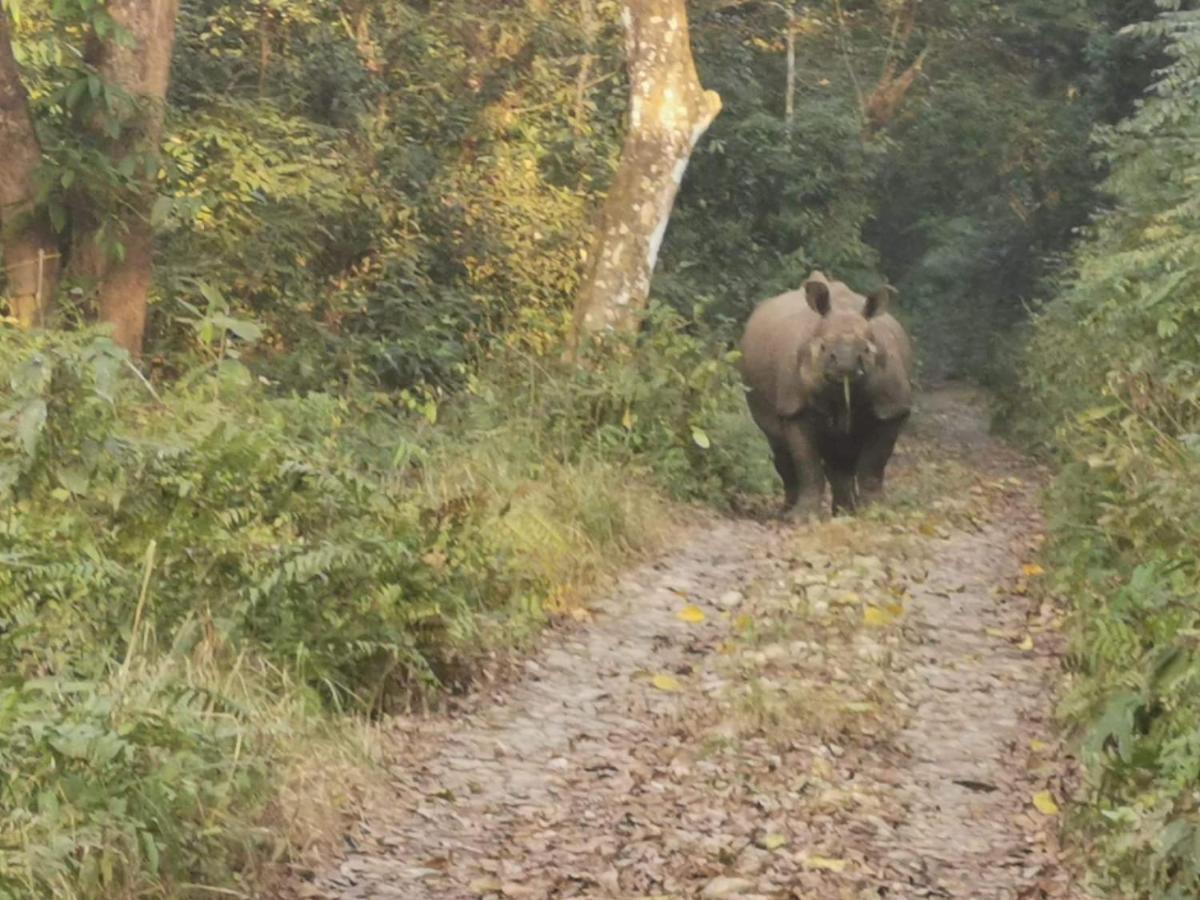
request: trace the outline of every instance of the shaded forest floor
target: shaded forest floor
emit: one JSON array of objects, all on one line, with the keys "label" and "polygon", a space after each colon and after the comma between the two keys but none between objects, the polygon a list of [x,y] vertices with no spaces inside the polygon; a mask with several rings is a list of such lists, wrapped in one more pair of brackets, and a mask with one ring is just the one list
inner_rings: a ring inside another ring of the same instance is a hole
[{"label": "shaded forest floor", "polygon": [[1051,715],[1058,672],[1060,611],[1035,599],[1038,568],[1027,564],[1041,539],[1037,469],[987,435],[983,402],[962,388],[930,392],[897,456],[887,505],[859,518],[799,529],[747,520],[707,520],[693,528],[677,552],[630,572],[591,612],[590,622],[548,637],[520,675],[443,715],[397,719],[389,728],[390,790],[371,799],[347,838],[345,855],[322,870],[300,870],[278,896],[315,898],[620,897],[854,898],[867,897],[1057,898],[1078,896],[1056,841],[1065,770]]}]

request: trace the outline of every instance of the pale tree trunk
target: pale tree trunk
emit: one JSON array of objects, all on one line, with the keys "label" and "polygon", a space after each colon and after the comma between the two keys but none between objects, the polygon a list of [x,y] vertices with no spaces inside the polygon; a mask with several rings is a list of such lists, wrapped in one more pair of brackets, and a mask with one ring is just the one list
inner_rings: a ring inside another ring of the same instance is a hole
[{"label": "pale tree trunk", "polygon": [[2,266],[6,273],[9,313],[25,328],[44,325],[57,282],[58,258],[53,235],[48,227],[33,216],[35,188],[33,178],[41,159],[41,150],[29,111],[27,95],[12,50],[9,14],[0,8],[0,161],[0,242]]},{"label": "pale tree trunk", "polygon": [[[107,9],[117,25],[131,37],[130,41],[111,38],[95,47],[95,62],[105,82],[126,92],[137,104],[137,109],[124,111],[120,147],[155,159],[161,144],[178,0],[110,0]],[[116,234],[123,251],[116,257],[87,235],[81,236],[75,249],[79,274],[94,282],[100,321],[113,325],[115,341],[136,356],[141,352],[152,279],[153,239],[150,217],[154,194],[153,178],[139,174],[140,181],[126,206],[117,215],[118,227]],[[114,163],[121,158],[121,151],[116,151]]]},{"label": "pale tree trunk", "polygon": [[569,351],[572,355],[586,338],[607,331],[630,332],[637,329],[640,314],[647,302],[651,280],[672,208],[693,148],[722,107],[717,93],[701,88],[690,47],[685,0],[627,0],[622,15],[625,30],[630,87],[630,112],[628,130],[613,184],[604,203],[588,274],[577,298]]},{"label": "pale tree trunk", "polygon": [[869,141],[889,126],[900,110],[913,85],[922,72],[928,49],[922,50],[914,62],[901,73],[897,74],[897,54],[902,53],[907,46],[916,26],[918,7],[917,0],[908,0],[897,9],[892,26],[889,44],[880,78],[874,90],[863,102],[862,111],[864,123],[862,135],[864,141]]}]

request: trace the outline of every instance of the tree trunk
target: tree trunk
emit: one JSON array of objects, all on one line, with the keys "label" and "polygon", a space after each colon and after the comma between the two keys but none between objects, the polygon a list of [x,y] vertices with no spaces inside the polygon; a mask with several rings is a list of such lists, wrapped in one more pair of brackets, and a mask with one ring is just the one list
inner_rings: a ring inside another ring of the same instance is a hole
[{"label": "tree trunk", "polygon": [[609,331],[635,331],[648,298],[651,279],[673,205],[693,148],[721,109],[720,97],[714,92],[702,90],[690,48],[685,0],[627,0],[622,18],[626,33],[627,62],[630,80],[630,120],[614,182],[604,204],[588,273],[577,298],[569,354],[573,356],[587,337]]},{"label": "tree trunk", "polygon": [[44,325],[57,284],[58,258],[54,237],[48,226],[34,217],[33,210],[35,191],[34,174],[41,161],[41,151],[28,107],[28,98],[11,47],[11,29],[7,12],[0,8],[0,157],[4,162],[0,169],[0,256],[6,276],[9,313],[25,328]]},{"label": "tree trunk", "polygon": [[[122,111],[121,149],[114,153],[114,163],[129,154],[137,154],[150,164],[158,157],[162,137],[166,97],[175,33],[178,0],[109,0],[108,10],[116,24],[132,38],[130,42],[113,37],[96,46],[95,62],[105,82],[123,90],[137,103],[136,109]],[[136,357],[141,352],[152,276],[153,240],[150,216],[154,195],[154,178],[145,174],[151,165],[141,165],[129,203],[116,215],[117,237],[124,251],[116,256],[97,244],[93,236],[82,236],[77,247],[80,274],[95,281],[99,319],[114,326],[114,340]]]}]

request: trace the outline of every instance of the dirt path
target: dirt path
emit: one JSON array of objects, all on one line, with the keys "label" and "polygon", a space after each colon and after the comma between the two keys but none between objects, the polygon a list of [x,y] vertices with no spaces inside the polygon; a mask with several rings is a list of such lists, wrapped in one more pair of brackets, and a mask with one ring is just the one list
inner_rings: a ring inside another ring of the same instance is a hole
[{"label": "dirt path", "polygon": [[699,529],[682,551],[630,574],[597,610],[597,621],[549,645],[502,695],[477,698],[466,715],[397,722],[393,787],[347,840],[353,849],[326,871],[297,879],[284,896],[331,898],[611,897],[1026,898],[1075,896],[1054,844],[1061,769],[1048,727],[1057,662],[1057,612],[1028,600],[1029,559],[1041,530],[1034,503],[1036,473],[986,435],[979,403],[963,390],[933,393],[902,452],[888,507],[855,520],[796,530],[729,520]]}]

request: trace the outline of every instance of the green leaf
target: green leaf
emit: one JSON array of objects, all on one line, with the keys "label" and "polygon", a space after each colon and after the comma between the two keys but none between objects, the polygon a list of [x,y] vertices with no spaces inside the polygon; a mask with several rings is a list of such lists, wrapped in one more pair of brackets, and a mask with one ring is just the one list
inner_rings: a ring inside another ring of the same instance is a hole
[{"label": "green leaf", "polygon": [[54,472],[59,483],[73,494],[77,496],[86,496],[89,485],[89,477],[87,472],[79,466],[63,466]]},{"label": "green leaf", "polygon": [[693,442],[702,449],[708,450],[712,445],[709,438],[705,431],[694,425],[691,430],[691,434]]},{"label": "green leaf", "polygon": [[197,279],[195,283],[197,288],[206,301],[213,307],[221,309],[226,308],[227,303],[225,298],[221,291],[206,281]]},{"label": "green leaf", "polygon": [[47,404],[40,398],[35,398],[24,407],[17,418],[17,434],[23,448],[27,455],[33,456],[36,452],[47,418]]},{"label": "green leaf", "polygon": [[141,831],[141,839],[144,853],[147,861],[147,865],[152,873],[157,873],[160,868],[160,856],[158,846],[154,835],[148,831]]}]

